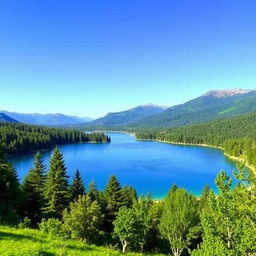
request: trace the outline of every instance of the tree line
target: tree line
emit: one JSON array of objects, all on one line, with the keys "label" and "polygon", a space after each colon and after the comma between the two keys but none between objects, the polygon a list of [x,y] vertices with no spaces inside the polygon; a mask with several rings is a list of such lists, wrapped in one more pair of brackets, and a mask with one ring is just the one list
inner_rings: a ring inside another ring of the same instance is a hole
[{"label": "tree line", "polygon": [[87,133],[80,131],[72,129],[68,129],[50,128],[40,126],[21,124],[2,122],[0,122],[0,145],[5,153],[8,155],[16,155],[20,154],[33,153],[38,150],[42,150],[51,149],[53,146],[63,144],[83,142],[109,142],[111,138],[101,133]]},{"label": "tree line", "polygon": [[104,190],[99,191],[93,181],[86,189],[80,173],[77,169],[70,184],[69,181],[63,156],[59,149],[55,147],[50,160],[49,168],[47,171],[39,152],[35,156],[34,165],[20,185],[15,169],[1,155],[0,160],[0,223],[10,224],[18,223],[20,228],[37,228],[51,236],[58,236],[64,239],[69,238],[82,240],[99,245],[105,245],[120,246],[121,252],[132,251],[141,251],[158,252],[175,255],[210,256],[256,255],[256,180],[254,175],[240,164],[239,170],[233,173],[237,181],[235,186],[232,185],[232,180],[223,170],[217,177],[215,181],[219,191],[218,196],[206,185],[199,199],[187,191],[174,185],[170,189],[165,199],[161,201],[153,201],[150,195],[138,197],[135,189],[129,186],[121,186],[116,176],[111,176]]},{"label": "tree line", "polygon": [[230,119],[209,122],[195,125],[173,128],[163,131],[141,131],[136,133],[136,138],[141,139],[158,140],[166,142],[184,143],[191,144],[205,144],[223,148],[226,154],[243,159],[248,165],[256,166],[256,113],[251,113],[253,114],[244,115]]}]

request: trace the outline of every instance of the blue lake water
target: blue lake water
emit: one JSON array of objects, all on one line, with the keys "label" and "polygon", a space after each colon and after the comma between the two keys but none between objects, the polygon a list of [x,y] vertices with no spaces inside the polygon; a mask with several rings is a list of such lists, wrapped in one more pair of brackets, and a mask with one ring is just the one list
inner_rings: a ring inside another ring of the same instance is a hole
[{"label": "blue lake water", "polygon": [[[60,148],[63,153],[67,169],[68,175],[72,178],[74,173],[77,168],[80,170],[86,186],[93,180],[96,182],[98,189],[103,189],[111,175],[117,176],[122,185],[131,185],[136,188],[139,195],[149,193],[156,199],[163,198],[167,193],[171,186],[175,184],[186,189],[196,195],[200,194],[205,184],[209,185],[216,191],[214,180],[220,170],[225,170],[230,176],[235,167],[235,163],[226,158],[221,150],[205,147],[166,144],[153,141],[136,141],[134,137],[123,133],[109,133],[112,141],[108,144],[72,144],[60,146]],[[21,181],[33,165],[33,155],[14,157],[10,159],[17,171]],[[42,155],[47,166],[52,151],[42,152]]]}]

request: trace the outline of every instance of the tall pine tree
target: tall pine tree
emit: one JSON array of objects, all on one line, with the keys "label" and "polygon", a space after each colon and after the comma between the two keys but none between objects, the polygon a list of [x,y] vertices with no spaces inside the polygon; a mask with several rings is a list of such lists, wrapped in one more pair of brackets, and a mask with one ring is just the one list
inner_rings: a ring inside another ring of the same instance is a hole
[{"label": "tall pine tree", "polygon": [[123,206],[124,202],[122,193],[122,189],[119,182],[115,176],[111,176],[104,192],[104,194],[106,205],[106,211],[105,216],[106,214],[105,222],[106,220],[105,227],[106,231],[112,232],[113,230],[113,224],[112,224],[115,219],[118,212],[121,206]]},{"label": "tall pine tree", "polygon": [[28,174],[25,178],[24,181],[22,185],[22,189],[24,192],[24,196],[25,198],[23,207],[24,215],[30,219],[34,227],[38,223],[39,223],[42,218],[42,209],[44,205],[44,194],[43,192],[46,175],[45,177],[45,167],[43,161],[39,152],[36,153],[34,160],[34,168],[31,169]]},{"label": "tall pine tree", "polygon": [[63,156],[59,149],[56,147],[53,152],[50,162],[49,170],[46,181],[44,195],[45,195],[46,205],[44,211],[47,216],[60,218],[62,216],[63,210],[67,207],[69,203],[70,195],[68,187],[68,178],[64,161]]},{"label": "tall pine tree", "polygon": [[96,185],[94,181],[91,181],[89,185],[87,194],[90,198],[92,202],[93,201],[97,200],[99,195],[99,191],[97,189]]},{"label": "tall pine tree", "polygon": [[72,201],[76,201],[78,198],[80,196],[85,194],[85,190],[82,178],[80,173],[78,169],[77,169],[75,173],[71,187],[71,197]]},{"label": "tall pine tree", "polygon": [[18,209],[20,205],[21,199],[21,192],[19,188],[19,186],[17,174],[15,170],[12,165],[6,162],[4,158],[1,158],[0,161],[0,222],[14,222],[18,220],[18,214],[17,216]]}]

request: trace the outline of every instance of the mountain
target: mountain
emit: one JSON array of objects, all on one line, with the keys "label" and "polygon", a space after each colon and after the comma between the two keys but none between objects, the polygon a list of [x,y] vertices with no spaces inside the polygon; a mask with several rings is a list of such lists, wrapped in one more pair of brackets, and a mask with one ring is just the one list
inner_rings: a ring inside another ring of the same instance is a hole
[{"label": "mountain", "polygon": [[78,117],[81,119],[85,122],[90,122],[94,120],[93,118],[87,117]]},{"label": "mountain", "polygon": [[76,124],[77,124],[88,122],[83,118],[82,118],[75,116],[71,116],[58,113],[56,114],[39,114],[35,113],[31,114],[23,113],[10,112],[6,111],[0,111],[1,112],[16,120],[17,120],[22,123],[37,125],[43,125],[62,126]]},{"label": "mountain", "polygon": [[147,117],[154,115],[163,111],[167,108],[165,107],[152,104],[148,104],[146,105],[142,105],[125,111],[119,112],[108,113],[107,115],[101,118],[95,120],[89,123],[89,126],[121,126],[128,125],[133,122],[139,121]]},{"label": "mountain", "polygon": [[0,122],[6,122],[19,123],[18,121],[14,119],[3,113],[0,113]]},{"label": "mountain", "polygon": [[216,90],[210,91],[206,93],[199,97],[182,104],[171,107],[162,112],[144,119],[132,124],[133,126],[140,127],[175,127],[199,123],[208,121],[215,120],[223,119],[251,112],[256,111],[256,90],[230,89],[232,90]]}]

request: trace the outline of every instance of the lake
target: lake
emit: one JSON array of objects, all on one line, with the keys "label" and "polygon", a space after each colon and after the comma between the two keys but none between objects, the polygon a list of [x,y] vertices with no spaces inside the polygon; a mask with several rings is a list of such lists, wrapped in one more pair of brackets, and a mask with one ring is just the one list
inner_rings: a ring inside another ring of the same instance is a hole
[{"label": "lake", "polygon": [[[136,188],[139,195],[151,193],[154,199],[161,199],[166,195],[170,187],[175,184],[186,189],[196,195],[200,195],[205,184],[209,185],[216,191],[214,180],[220,170],[225,170],[230,176],[235,167],[235,163],[224,156],[221,150],[208,147],[193,146],[175,145],[151,141],[136,141],[133,136],[123,133],[108,133],[112,141],[108,144],[71,144],[59,146],[63,153],[68,173],[71,179],[76,169],[80,170],[86,186],[93,180],[96,182],[98,189],[103,189],[111,175],[117,176],[122,185],[131,185]],[[33,155],[28,155],[11,158],[10,160],[14,165],[21,181],[33,165]],[[52,151],[41,152],[46,165],[47,164]]]}]

